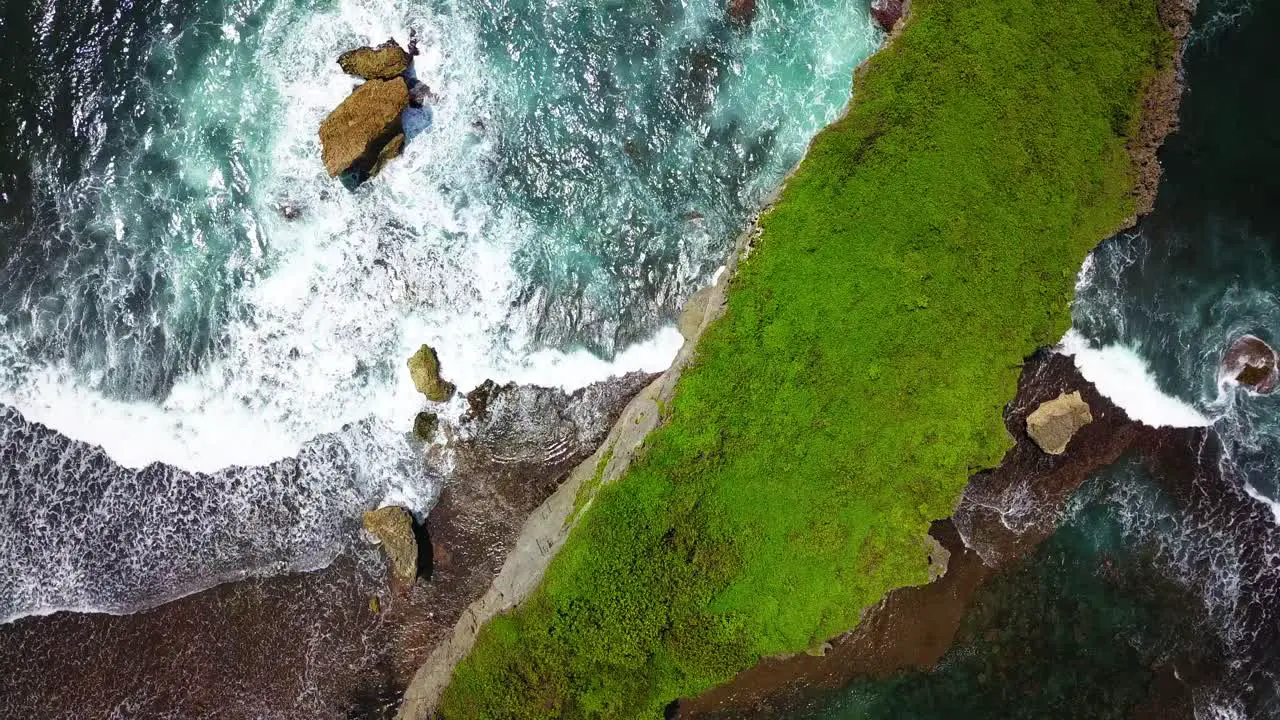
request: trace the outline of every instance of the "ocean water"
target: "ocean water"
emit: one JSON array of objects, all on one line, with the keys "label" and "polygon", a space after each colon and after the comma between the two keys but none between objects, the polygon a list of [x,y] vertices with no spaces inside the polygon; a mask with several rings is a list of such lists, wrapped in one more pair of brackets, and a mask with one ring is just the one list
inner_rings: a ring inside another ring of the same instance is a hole
[{"label": "ocean water", "polygon": [[[854,68],[882,39],[861,2],[826,0],[763,1],[750,28],[735,27],[714,0],[639,3],[407,0],[15,0],[0,7],[0,57],[9,68],[0,85],[0,405],[0,568],[0,619],[67,608],[126,612],[241,575],[322,566],[352,540],[358,511],[392,499],[425,511],[447,467],[428,467],[406,434],[423,400],[412,389],[403,361],[424,341],[438,348],[446,374],[465,390],[488,378],[578,387],[627,369],[664,369],[682,342],[672,323],[682,299],[707,282],[750,217],[801,156],[810,136],[842,112]],[[422,37],[415,73],[441,97],[431,109],[406,116],[411,138],[403,158],[353,193],[324,176],[316,128],[354,86],[333,61],[344,49],[410,34]]]}]

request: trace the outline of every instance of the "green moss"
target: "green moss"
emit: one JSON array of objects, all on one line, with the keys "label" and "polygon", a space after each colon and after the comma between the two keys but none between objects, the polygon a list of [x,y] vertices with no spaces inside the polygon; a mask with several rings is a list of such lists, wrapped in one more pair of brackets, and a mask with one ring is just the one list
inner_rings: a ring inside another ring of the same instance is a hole
[{"label": "green moss", "polygon": [[894,587],[927,581],[927,561],[921,542],[931,520],[947,516],[972,471],[997,463],[1009,444],[1001,419],[1002,406],[1013,396],[1020,360],[1065,332],[1074,275],[1087,251],[1132,213],[1132,178],[1123,135],[1134,132],[1142,83],[1170,45],[1150,0],[985,0],[915,0],[907,29],[861,76],[850,113],[818,136],[775,207],[761,221],[763,236],[731,284],[726,315],[708,329],[679,385],[668,420],[620,482],[601,488],[537,592],[518,611],[490,622],[444,695],[442,711],[446,718],[659,717],[664,704],[715,685],[765,655],[803,650],[856,625],[860,611]]}]

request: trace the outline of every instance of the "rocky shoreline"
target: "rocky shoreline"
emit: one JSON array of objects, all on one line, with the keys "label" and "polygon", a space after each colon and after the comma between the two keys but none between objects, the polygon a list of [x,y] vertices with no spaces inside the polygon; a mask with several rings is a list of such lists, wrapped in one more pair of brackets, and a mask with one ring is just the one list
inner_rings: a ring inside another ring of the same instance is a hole
[{"label": "rocky shoreline", "polygon": [[[264,716],[390,718],[414,672],[496,575],[525,518],[547,498],[574,467],[596,450],[629,400],[651,382],[652,375],[634,373],[573,392],[517,385],[487,387],[485,412],[463,421],[454,444],[456,465],[427,519],[417,582],[399,580],[388,586],[388,563],[373,546],[362,543],[328,567],[314,572],[250,578],[224,584],[135,614],[65,613],[23,618],[0,628],[0,716],[105,718],[125,707],[133,717],[260,717]],[[350,518],[352,536],[358,533],[358,518]]]},{"label": "rocky shoreline", "polygon": [[[1031,554],[1055,530],[1065,504],[1090,474],[1109,466],[1128,453],[1137,453],[1150,468],[1163,470],[1174,484],[1194,483],[1203,477],[1222,479],[1215,456],[1201,451],[1217,442],[1211,429],[1152,428],[1134,421],[1082,377],[1069,358],[1042,350],[1024,365],[1017,395],[1005,411],[1006,426],[1016,442],[997,469],[974,474],[952,518],[936,522],[930,534],[950,552],[950,566],[945,576],[926,586],[897,589],[866,613],[857,629],[832,641],[826,654],[767,659],[728,683],[678,704],[678,718],[781,717],[804,704],[805,699],[823,690],[842,687],[859,678],[886,678],[908,670],[926,671],[934,667],[951,646],[973,595],[1005,566]],[[1162,171],[1157,152],[1169,134],[1177,130],[1182,91],[1182,54],[1196,7],[1196,0],[1160,0],[1158,14],[1175,44],[1175,50],[1159,64],[1146,86],[1139,132],[1127,147],[1135,173],[1134,193],[1136,214],[1125,223],[1130,228],[1153,209]],[[1073,391],[1082,394],[1093,421],[1082,425],[1066,453],[1049,453],[1027,434],[1027,418],[1043,404]],[[1190,717],[1189,699],[1179,708]]]}]

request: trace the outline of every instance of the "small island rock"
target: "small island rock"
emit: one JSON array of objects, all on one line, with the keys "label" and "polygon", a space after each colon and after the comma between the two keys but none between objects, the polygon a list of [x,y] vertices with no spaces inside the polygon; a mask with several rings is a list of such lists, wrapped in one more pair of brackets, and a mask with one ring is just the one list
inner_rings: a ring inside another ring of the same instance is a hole
[{"label": "small island rock", "polygon": [[324,165],[331,178],[350,171],[366,178],[375,174],[387,161],[402,152],[404,140],[401,114],[409,105],[408,89],[403,77],[388,81],[372,80],[360,86],[324,120],[319,131]]},{"label": "small island rock", "polygon": [[1268,343],[1253,335],[1244,335],[1232,343],[1223,362],[1223,370],[1241,385],[1249,388],[1258,394],[1268,394],[1274,391],[1280,383],[1280,370],[1278,370],[1277,353]]},{"label": "small island rock", "polygon": [[364,513],[362,520],[364,528],[377,537],[390,565],[393,577],[396,581],[404,583],[413,583],[418,573],[418,549],[413,527],[413,517],[404,507],[389,506]]},{"label": "small island rock", "polygon": [[440,364],[435,350],[429,346],[424,344],[407,362],[412,380],[418,391],[422,393],[432,402],[446,402],[455,394],[456,387],[442,378],[440,371]]},{"label": "small island rock", "polygon": [[338,59],[338,63],[346,74],[368,80],[392,80],[406,72],[412,61],[411,55],[394,40],[390,40],[375,47],[363,47],[343,53]]},{"label": "small island rock", "polygon": [[1027,433],[1044,452],[1054,455],[1061,455],[1065,450],[1070,440],[1079,429],[1093,421],[1089,406],[1077,391],[1069,394],[1063,393],[1056,398],[1040,405],[1026,420]]}]

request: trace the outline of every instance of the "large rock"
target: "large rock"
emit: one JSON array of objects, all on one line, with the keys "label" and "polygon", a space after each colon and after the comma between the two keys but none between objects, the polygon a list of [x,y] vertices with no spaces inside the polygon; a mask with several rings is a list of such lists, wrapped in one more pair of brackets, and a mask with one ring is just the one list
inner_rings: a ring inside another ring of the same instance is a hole
[{"label": "large rock", "polygon": [[905,13],[905,4],[903,0],[872,0],[870,8],[872,16],[879,26],[887,32],[891,32]]},{"label": "large rock", "polygon": [[355,173],[362,180],[375,174],[390,159],[402,151],[404,138],[401,115],[409,103],[408,87],[403,77],[388,81],[372,80],[360,86],[323,121],[319,132],[324,164],[331,178],[346,173]]},{"label": "large rock", "polygon": [[404,507],[390,506],[364,513],[362,520],[364,528],[379,539],[382,548],[388,559],[394,579],[401,583],[412,584],[418,575],[418,546],[414,531],[414,523],[412,515]]},{"label": "large rock", "polygon": [[376,47],[363,47],[343,53],[337,62],[345,73],[368,80],[392,80],[406,72],[411,64],[411,56],[405,49],[401,48],[395,40],[390,40]]},{"label": "large rock", "polygon": [[1089,406],[1082,398],[1079,390],[1068,394],[1063,392],[1055,399],[1043,403],[1027,418],[1026,425],[1028,434],[1044,452],[1054,455],[1061,455],[1065,450],[1070,440],[1078,430],[1093,421]]},{"label": "large rock", "polygon": [[407,362],[415,387],[431,401],[436,402],[446,402],[455,394],[456,387],[442,378],[440,371],[440,364],[435,350],[424,344]]},{"label": "large rock", "polygon": [[1234,341],[1228,350],[1223,362],[1223,371],[1241,385],[1245,386],[1260,394],[1272,393],[1280,382],[1280,372],[1277,368],[1277,353],[1268,343],[1253,335],[1245,335]]}]

